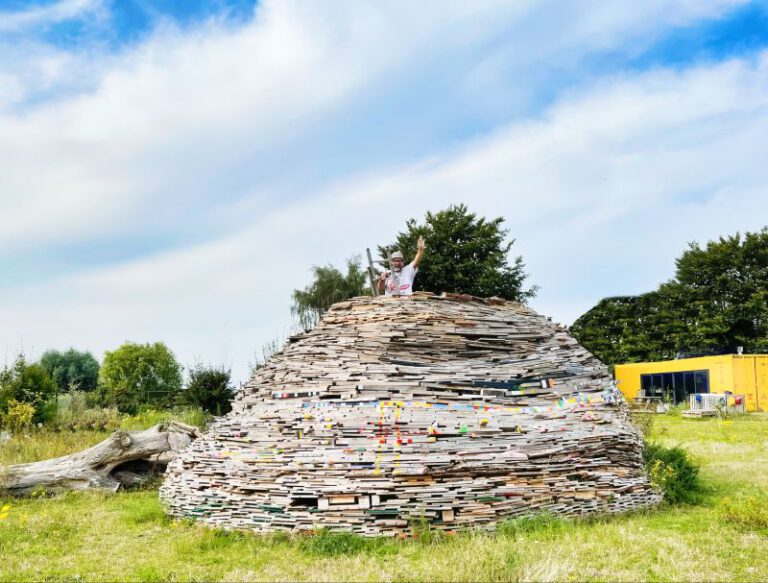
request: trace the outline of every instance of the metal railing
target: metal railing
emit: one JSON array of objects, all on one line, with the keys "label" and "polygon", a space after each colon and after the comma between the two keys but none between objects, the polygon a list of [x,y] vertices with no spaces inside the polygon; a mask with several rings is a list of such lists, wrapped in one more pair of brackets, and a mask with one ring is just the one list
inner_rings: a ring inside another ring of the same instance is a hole
[{"label": "metal railing", "polygon": [[746,413],[746,400],[745,395],[740,395],[728,393],[696,393],[689,395],[689,407],[691,411],[723,411],[729,413]]}]

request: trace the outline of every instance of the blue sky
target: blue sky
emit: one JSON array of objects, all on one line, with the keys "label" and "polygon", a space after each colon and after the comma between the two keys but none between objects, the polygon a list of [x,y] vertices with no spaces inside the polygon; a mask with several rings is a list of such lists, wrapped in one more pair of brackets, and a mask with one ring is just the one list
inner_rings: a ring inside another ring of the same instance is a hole
[{"label": "blue sky", "polygon": [[34,356],[49,347],[90,349],[98,355],[124,341],[166,341],[185,364],[197,359],[230,365],[240,379],[260,346],[290,329],[290,290],[306,284],[312,264],[335,263],[392,238],[407,218],[462,201],[481,214],[504,217],[534,283],[542,288],[532,307],[567,324],[604,296],[647,291],[672,275],[674,260],[688,242],[761,227],[768,215],[763,137],[768,129],[768,3],[735,0],[620,2],[559,1],[387,3],[217,0],[0,0],[0,204],[0,349],[11,355],[22,346]]},{"label": "blue sky", "polygon": [[[25,29],[24,34],[33,36],[53,45],[66,49],[103,45],[112,51],[140,43],[153,33],[158,24],[171,25],[186,29],[192,29],[201,22],[212,19],[234,25],[246,23],[252,18],[256,2],[252,0],[104,0],[97,2],[82,2],[82,10],[77,10],[77,2],[71,14],[39,24],[33,30]],[[23,14],[52,8],[63,3],[58,0],[6,0],[0,3],[0,8],[5,13]]]}]

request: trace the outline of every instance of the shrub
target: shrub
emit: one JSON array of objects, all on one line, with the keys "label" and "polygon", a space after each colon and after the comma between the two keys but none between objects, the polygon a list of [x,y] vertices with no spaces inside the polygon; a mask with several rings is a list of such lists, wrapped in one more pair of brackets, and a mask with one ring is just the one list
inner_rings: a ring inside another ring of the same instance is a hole
[{"label": "shrub", "polygon": [[7,412],[11,401],[32,405],[34,412],[32,421],[40,421],[41,405],[56,393],[56,385],[40,364],[27,364],[24,354],[19,354],[12,367],[5,367],[0,373],[0,412]]},{"label": "shrub", "polygon": [[58,413],[58,400],[54,398],[55,399],[50,399],[40,404],[37,417],[41,423],[48,425],[54,425],[56,417]]},{"label": "shrub", "polygon": [[2,426],[13,433],[18,432],[30,426],[36,411],[34,407],[28,403],[19,402],[11,398],[8,402],[6,411],[0,413],[0,418],[2,421]]},{"label": "shrub", "polygon": [[644,449],[644,464],[653,485],[663,492],[665,501],[670,504],[691,503],[697,501],[702,489],[699,477],[699,466],[684,449],[677,447],[668,448],[654,442],[646,442]]},{"label": "shrub", "polygon": [[221,415],[227,413],[231,410],[231,402],[234,396],[234,389],[230,383],[230,371],[223,368],[208,367],[198,364],[189,371],[189,381],[180,396],[183,403],[195,407],[199,407],[206,411],[215,415]]}]

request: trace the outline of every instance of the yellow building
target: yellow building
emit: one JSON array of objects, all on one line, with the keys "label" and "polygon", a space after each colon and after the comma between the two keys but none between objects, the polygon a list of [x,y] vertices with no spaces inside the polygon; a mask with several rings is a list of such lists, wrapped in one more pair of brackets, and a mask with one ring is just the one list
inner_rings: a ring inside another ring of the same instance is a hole
[{"label": "yellow building", "polygon": [[747,411],[768,411],[768,355],[720,355],[654,362],[624,364],[615,366],[615,375],[619,388],[628,400],[645,397],[657,397],[673,399],[677,403],[687,401],[687,395],[694,393],[722,393],[726,391],[745,395]]}]

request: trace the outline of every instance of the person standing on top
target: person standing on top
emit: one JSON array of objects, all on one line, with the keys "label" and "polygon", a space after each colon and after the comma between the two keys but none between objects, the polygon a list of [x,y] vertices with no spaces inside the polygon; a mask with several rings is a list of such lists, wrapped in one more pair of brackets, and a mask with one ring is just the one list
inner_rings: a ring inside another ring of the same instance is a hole
[{"label": "person standing on top", "polygon": [[423,237],[419,237],[417,245],[417,254],[410,264],[404,266],[404,259],[402,253],[398,251],[393,252],[389,259],[389,264],[392,270],[384,270],[381,274],[378,281],[378,289],[380,294],[391,295],[411,295],[413,292],[413,282],[418,271],[418,267],[422,259],[425,247]]}]

